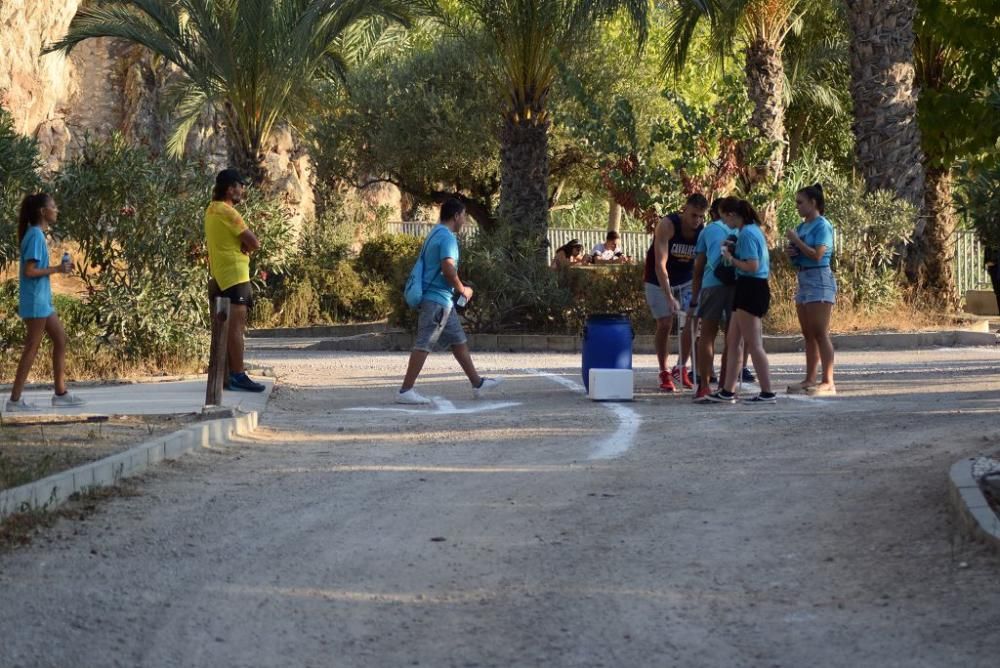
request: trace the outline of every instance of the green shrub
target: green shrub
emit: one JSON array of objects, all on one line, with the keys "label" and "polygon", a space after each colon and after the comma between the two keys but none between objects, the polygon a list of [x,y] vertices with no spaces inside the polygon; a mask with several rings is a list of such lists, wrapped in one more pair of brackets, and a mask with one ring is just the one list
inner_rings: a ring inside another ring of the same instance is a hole
[{"label": "green shrub", "polygon": [[16,229],[18,209],[20,202],[25,195],[40,190],[42,186],[38,173],[40,162],[36,141],[20,135],[14,131],[13,120],[9,113],[0,108],[0,270],[17,258],[18,248]]},{"label": "green shrub", "polygon": [[378,236],[364,244],[354,264],[369,286],[375,286],[382,291],[382,297],[371,297],[372,302],[379,305],[379,310],[385,310],[392,324],[412,329],[416,324],[416,314],[406,304],[403,295],[406,280],[420,251],[422,239],[410,235],[391,234]]}]

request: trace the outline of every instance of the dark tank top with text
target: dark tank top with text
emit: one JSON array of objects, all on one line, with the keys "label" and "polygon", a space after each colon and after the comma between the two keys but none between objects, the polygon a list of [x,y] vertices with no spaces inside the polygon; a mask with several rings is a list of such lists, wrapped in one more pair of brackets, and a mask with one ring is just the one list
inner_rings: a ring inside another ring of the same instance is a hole
[{"label": "dark tank top with text", "polygon": [[[699,226],[690,238],[684,238],[683,229],[679,214],[673,213],[666,216],[674,225],[675,235],[670,241],[667,265],[667,271],[671,286],[683,285],[693,280],[693,270],[697,240],[704,226]],[[644,282],[654,285],[660,285],[655,269],[655,234],[654,239],[647,253],[644,274]]]}]

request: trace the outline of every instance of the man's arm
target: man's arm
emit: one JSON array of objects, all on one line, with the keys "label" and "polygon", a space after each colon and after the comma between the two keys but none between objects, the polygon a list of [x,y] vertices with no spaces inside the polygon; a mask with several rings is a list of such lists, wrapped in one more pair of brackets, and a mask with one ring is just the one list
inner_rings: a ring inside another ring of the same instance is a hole
[{"label": "man's arm", "polygon": [[453,258],[448,257],[441,260],[441,270],[442,274],[448,283],[460,294],[464,295],[467,300],[471,299],[473,292],[472,288],[465,286],[459,278],[457,268],[454,262]]},{"label": "man's arm", "polygon": [[704,272],[707,261],[706,253],[702,252],[696,255],[694,262],[692,286],[692,295],[691,300],[693,305],[697,304],[703,280]]},{"label": "man's arm", "polygon": [[243,253],[248,255],[260,249],[260,242],[250,229],[246,229],[238,235],[241,243],[241,249]]},{"label": "man's arm", "polygon": [[654,235],[655,270],[661,287],[674,310],[679,309],[679,303],[672,293],[667,267],[669,256],[670,243],[675,233],[673,222],[669,218],[665,218],[658,223]]}]

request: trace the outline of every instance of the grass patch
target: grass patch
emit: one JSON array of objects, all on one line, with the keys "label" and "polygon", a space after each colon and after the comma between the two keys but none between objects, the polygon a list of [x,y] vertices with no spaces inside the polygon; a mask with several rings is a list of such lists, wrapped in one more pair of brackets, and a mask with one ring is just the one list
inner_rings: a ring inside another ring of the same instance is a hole
[{"label": "grass patch", "polygon": [[108,418],[70,418],[54,416],[23,416],[0,424],[0,490],[19,486],[74,467],[122,452],[153,437],[175,431],[196,420],[195,414],[152,416],[119,416]]},{"label": "grass patch", "polygon": [[85,492],[72,495],[66,503],[54,510],[36,509],[12,514],[0,521],[0,553],[8,552],[28,545],[43,532],[55,526],[60,519],[67,519],[81,521],[93,516],[99,510],[102,503],[112,498],[128,498],[140,496],[139,484],[142,477],[137,477],[121,481],[118,485],[94,488]]}]

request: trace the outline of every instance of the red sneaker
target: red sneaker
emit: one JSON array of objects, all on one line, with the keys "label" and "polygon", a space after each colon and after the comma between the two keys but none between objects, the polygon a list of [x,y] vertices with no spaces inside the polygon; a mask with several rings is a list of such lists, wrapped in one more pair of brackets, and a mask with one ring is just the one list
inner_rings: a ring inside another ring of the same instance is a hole
[{"label": "red sneaker", "polygon": [[680,367],[680,379],[682,386],[686,389],[693,389],[694,385],[689,375],[688,369],[685,367]]},{"label": "red sneaker", "polygon": [[660,381],[659,390],[667,392],[675,392],[676,390],[670,371],[660,371]]},{"label": "red sneaker", "polygon": [[709,401],[708,398],[711,393],[711,389],[705,385],[700,385],[695,395],[694,400],[695,403],[706,403]]}]

